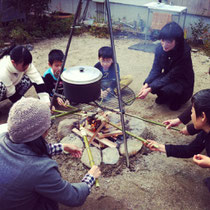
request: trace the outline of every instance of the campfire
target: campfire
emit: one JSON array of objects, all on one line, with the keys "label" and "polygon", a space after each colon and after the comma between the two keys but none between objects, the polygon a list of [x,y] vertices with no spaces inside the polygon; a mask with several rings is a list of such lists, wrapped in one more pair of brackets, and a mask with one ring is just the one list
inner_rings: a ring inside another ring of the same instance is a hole
[{"label": "campfire", "polygon": [[[81,126],[86,132],[89,144],[101,149],[108,147],[115,148],[120,145],[118,139],[122,139],[122,135],[123,135],[122,131],[113,126],[108,123],[109,119],[108,118],[109,114],[110,113],[106,112],[105,113],[101,112],[102,113],[93,114],[89,116],[82,120]],[[76,134],[82,137],[82,133],[81,132],[80,127],[76,128],[73,128],[72,131]]]},{"label": "campfire", "polygon": [[[90,111],[77,113],[79,116],[79,120],[74,118],[66,119],[60,122],[58,126],[58,135],[61,140],[61,143],[72,143],[80,148],[84,149],[82,157],[81,162],[88,167],[91,167],[90,162],[94,161],[96,165],[100,165],[102,162],[106,164],[116,164],[120,160],[122,156],[126,156],[123,134],[121,126],[120,115],[116,113],[109,111],[93,110],[97,112]],[[125,122],[126,133],[128,153],[129,156],[132,156],[136,154],[141,150],[142,146],[142,141],[146,140],[139,136],[143,136],[147,133],[146,127],[144,122],[134,118],[127,116]],[[92,158],[88,155],[92,152]]]}]

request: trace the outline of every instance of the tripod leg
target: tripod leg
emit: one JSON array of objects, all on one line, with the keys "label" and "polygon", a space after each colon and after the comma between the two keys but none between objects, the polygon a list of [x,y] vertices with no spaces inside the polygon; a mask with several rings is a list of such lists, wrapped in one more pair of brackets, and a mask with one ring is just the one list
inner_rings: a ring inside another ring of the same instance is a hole
[{"label": "tripod leg", "polygon": [[[63,72],[67,57],[69,49],[73,34],[74,30],[76,25],[77,19],[81,10],[82,0],[79,0],[79,2],[77,8],[76,13],[74,17],[73,25],[72,25],[70,33],[69,38],[66,49],[64,58],[60,72],[56,83],[55,89],[55,93],[57,93],[58,87],[61,80],[61,77],[60,79],[62,72]],[[51,109],[52,107],[55,102],[55,94],[54,94],[51,101]]]}]

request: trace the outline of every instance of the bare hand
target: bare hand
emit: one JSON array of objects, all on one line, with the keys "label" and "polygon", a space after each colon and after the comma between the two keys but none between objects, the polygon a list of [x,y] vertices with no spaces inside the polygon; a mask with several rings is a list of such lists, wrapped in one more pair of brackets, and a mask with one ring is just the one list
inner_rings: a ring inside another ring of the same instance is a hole
[{"label": "bare hand", "polygon": [[186,135],[190,135],[188,131],[186,125],[180,132],[181,134]]},{"label": "bare hand", "polygon": [[166,152],[165,149],[165,145],[157,143],[157,142],[153,140],[149,140],[148,138],[147,143],[144,143],[144,145],[152,151]]},{"label": "bare hand", "polygon": [[175,127],[182,123],[179,118],[175,118],[177,119],[170,119],[163,122],[164,125],[167,125],[166,128],[169,129],[172,127]]},{"label": "bare hand", "polygon": [[142,99],[146,98],[147,95],[151,92],[151,88],[149,87],[147,88],[146,88],[140,91],[137,97],[138,99]]},{"label": "bare hand", "polygon": [[196,154],[198,155],[194,155],[193,160],[194,163],[203,168],[210,168],[210,158],[207,156],[200,154]]},{"label": "bare hand", "polygon": [[98,166],[94,165],[88,172],[88,174],[92,175],[96,180],[101,174],[101,172]]},{"label": "bare hand", "polygon": [[106,98],[109,92],[110,92],[110,88],[105,89],[107,90],[101,90],[101,98]]},{"label": "bare hand", "polygon": [[140,90],[141,91],[147,88],[148,88],[148,84],[146,83],[145,83]]},{"label": "bare hand", "polygon": [[77,147],[77,146],[69,144],[63,144],[64,150],[65,152],[69,153],[74,157],[80,158],[82,154],[82,149]]},{"label": "bare hand", "polygon": [[58,97],[57,96],[57,101],[59,105],[65,107],[66,109],[69,104],[70,104],[68,100],[67,99],[64,103],[64,100],[62,98]]}]

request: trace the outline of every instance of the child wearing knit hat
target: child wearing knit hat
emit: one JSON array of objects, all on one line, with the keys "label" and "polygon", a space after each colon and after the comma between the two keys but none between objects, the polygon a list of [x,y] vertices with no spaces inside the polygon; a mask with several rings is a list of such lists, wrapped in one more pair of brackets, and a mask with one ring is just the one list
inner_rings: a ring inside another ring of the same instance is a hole
[{"label": "child wearing knit hat", "polygon": [[1,179],[0,186],[0,203],[2,209],[14,209],[18,210],[29,209],[47,209],[58,210],[58,202],[68,206],[78,206],[83,204],[88,196],[96,178],[100,176],[101,172],[97,166],[93,166],[83,178],[81,183],[72,184],[62,179],[56,162],[49,157],[54,154],[58,154],[65,150],[76,157],[81,157],[81,151],[75,146],[68,144],[63,144],[48,145],[44,139],[51,124],[50,113],[50,109],[48,105],[37,99],[31,98],[23,98],[15,103],[10,110],[8,120],[8,132],[0,134],[0,151],[1,155],[0,164],[0,175]]}]

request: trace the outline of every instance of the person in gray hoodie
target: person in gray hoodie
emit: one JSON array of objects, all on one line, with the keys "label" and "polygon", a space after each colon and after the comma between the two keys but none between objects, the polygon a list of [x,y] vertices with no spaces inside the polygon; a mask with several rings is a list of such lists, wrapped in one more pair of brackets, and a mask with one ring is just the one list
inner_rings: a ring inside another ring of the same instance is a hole
[{"label": "person in gray hoodie", "polygon": [[81,151],[74,147],[69,145],[55,144],[48,144],[44,139],[51,124],[50,114],[51,115],[49,106],[45,103],[35,98],[23,98],[14,104],[10,110],[7,123],[8,125],[8,132],[0,134],[0,152],[1,156],[0,161],[0,208],[6,210],[58,210],[58,202],[68,206],[79,206],[83,204],[88,196],[96,178],[100,176],[101,172],[98,166],[93,166],[84,177],[81,182],[72,184],[65,180],[63,180],[59,171],[56,161],[51,159],[51,155],[60,153],[65,150],[77,157],[81,156]]}]

